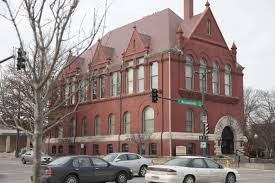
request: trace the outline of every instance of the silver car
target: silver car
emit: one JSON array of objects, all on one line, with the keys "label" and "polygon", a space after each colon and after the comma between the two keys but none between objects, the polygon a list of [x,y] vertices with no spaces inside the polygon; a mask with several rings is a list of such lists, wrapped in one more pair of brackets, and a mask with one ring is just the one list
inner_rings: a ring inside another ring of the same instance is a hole
[{"label": "silver car", "polygon": [[148,183],[196,183],[233,183],[238,182],[239,178],[239,174],[237,170],[223,167],[213,160],[209,158],[202,157],[196,156],[186,156],[182,157],[177,157],[169,161],[163,165],[159,165],[149,166],[145,178],[145,182]]},{"label": "silver car", "polygon": [[[28,151],[25,153],[21,155],[21,160],[23,164],[30,163],[34,162],[33,161],[34,152],[31,150],[29,151]],[[42,152],[41,153],[41,163],[43,164],[47,164],[51,162],[52,160],[53,162],[53,158],[50,156]]]},{"label": "silver car", "polygon": [[130,168],[133,172],[134,175],[138,175],[144,177],[146,173],[147,169],[148,166],[152,165],[152,160],[150,159],[144,158],[144,157],[134,153],[111,153],[102,158],[107,161],[113,165],[118,166],[122,166]]}]

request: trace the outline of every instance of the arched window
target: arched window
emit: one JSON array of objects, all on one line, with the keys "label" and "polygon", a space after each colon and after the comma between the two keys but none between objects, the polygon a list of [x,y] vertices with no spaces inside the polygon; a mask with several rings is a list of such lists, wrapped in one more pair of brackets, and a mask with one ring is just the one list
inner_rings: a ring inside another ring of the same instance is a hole
[{"label": "arched window", "polygon": [[146,133],[153,133],[154,131],[154,112],[153,108],[149,107],[148,107],[144,109],[143,114],[143,132]]},{"label": "arched window", "polygon": [[94,126],[94,134],[95,136],[100,135],[100,118],[98,115],[95,119]]},{"label": "arched window", "polygon": [[225,95],[228,96],[232,96],[232,82],[231,67],[228,65],[226,65],[225,68],[225,77],[224,75],[225,83]]},{"label": "arched window", "polygon": [[186,118],[186,132],[193,132],[194,130],[194,122],[193,111],[192,109],[188,109],[187,111]]},{"label": "arched window", "polygon": [[205,112],[201,111],[200,114],[200,132],[203,133],[205,129],[205,123],[203,123],[208,121],[206,121],[207,119],[207,114]]},{"label": "arched window", "polygon": [[76,120],[74,117],[71,122],[71,127],[70,131],[71,137],[76,137]]},{"label": "arched window", "polygon": [[212,76],[212,86],[213,94],[220,94],[220,75],[219,66],[217,62],[216,61],[213,65]]},{"label": "arched window", "polygon": [[57,128],[57,137],[59,138],[63,138],[63,126],[61,125],[60,124]]},{"label": "arched window", "polygon": [[87,122],[87,118],[84,118],[82,121],[82,136],[87,136],[88,135],[87,131],[88,132]]},{"label": "arched window", "polygon": [[108,120],[108,134],[110,135],[114,135],[115,133],[115,115],[114,114],[110,114]]},{"label": "arched window", "polygon": [[123,118],[123,133],[126,134],[130,134],[130,113],[129,112],[125,112]]},{"label": "arched window", "polygon": [[186,87],[186,89],[191,90],[195,89],[194,88],[193,70],[193,61],[194,63],[192,56],[190,56],[190,55],[186,57],[185,75]]},{"label": "arched window", "polygon": [[205,58],[202,58],[200,61],[200,67],[199,71],[200,75],[199,74],[200,82],[200,90],[201,92],[203,88],[206,93],[207,89],[207,64]]},{"label": "arched window", "polygon": [[150,76],[151,78],[150,77],[151,85],[151,89],[158,89],[158,64],[157,62],[153,62],[152,64],[151,62],[150,69]]}]

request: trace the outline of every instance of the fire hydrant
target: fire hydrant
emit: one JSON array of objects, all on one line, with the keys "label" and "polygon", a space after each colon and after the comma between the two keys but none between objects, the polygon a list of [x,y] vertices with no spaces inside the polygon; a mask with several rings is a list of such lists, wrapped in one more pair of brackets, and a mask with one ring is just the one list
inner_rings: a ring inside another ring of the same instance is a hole
[{"label": "fire hydrant", "polygon": [[226,167],[229,168],[231,167],[231,164],[229,160],[226,160]]}]

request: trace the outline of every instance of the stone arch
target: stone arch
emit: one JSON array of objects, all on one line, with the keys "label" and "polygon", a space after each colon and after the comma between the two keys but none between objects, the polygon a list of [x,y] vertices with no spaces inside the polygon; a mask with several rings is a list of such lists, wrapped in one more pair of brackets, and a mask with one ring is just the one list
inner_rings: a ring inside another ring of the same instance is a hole
[{"label": "stone arch", "polygon": [[228,127],[232,130],[234,137],[234,148],[235,152],[237,150],[243,151],[243,147],[241,146],[241,142],[245,140],[245,138],[243,135],[242,129],[241,128],[237,120],[234,118],[230,116],[223,116],[217,123],[216,125],[214,135],[215,133],[215,153],[216,155],[220,155],[222,154],[221,149],[221,147],[222,133],[225,128]]}]

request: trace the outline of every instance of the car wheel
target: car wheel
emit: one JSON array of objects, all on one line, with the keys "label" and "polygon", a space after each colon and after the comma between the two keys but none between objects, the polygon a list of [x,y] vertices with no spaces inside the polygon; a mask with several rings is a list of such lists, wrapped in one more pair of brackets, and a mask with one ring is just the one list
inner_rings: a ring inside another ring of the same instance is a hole
[{"label": "car wheel", "polygon": [[126,173],[122,172],[120,172],[117,177],[115,182],[118,183],[127,183],[127,177]]},{"label": "car wheel", "polygon": [[187,175],[184,179],[183,183],[195,183],[195,179],[194,176],[190,175]]},{"label": "car wheel", "polygon": [[235,183],[236,182],[236,178],[234,174],[233,173],[229,173],[226,178],[226,183]]},{"label": "car wheel", "polygon": [[143,167],[142,165],[139,171],[139,176],[144,177],[147,171],[147,166],[143,165]]},{"label": "car wheel", "polygon": [[68,175],[66,178],[65,183],[78,183],[79,181],[77,177],[78,176],[72,175]]},{"label": "car wheel", "polygon": [[26,164],[26,161],[23,157],[22,162],[22,164]]}]

